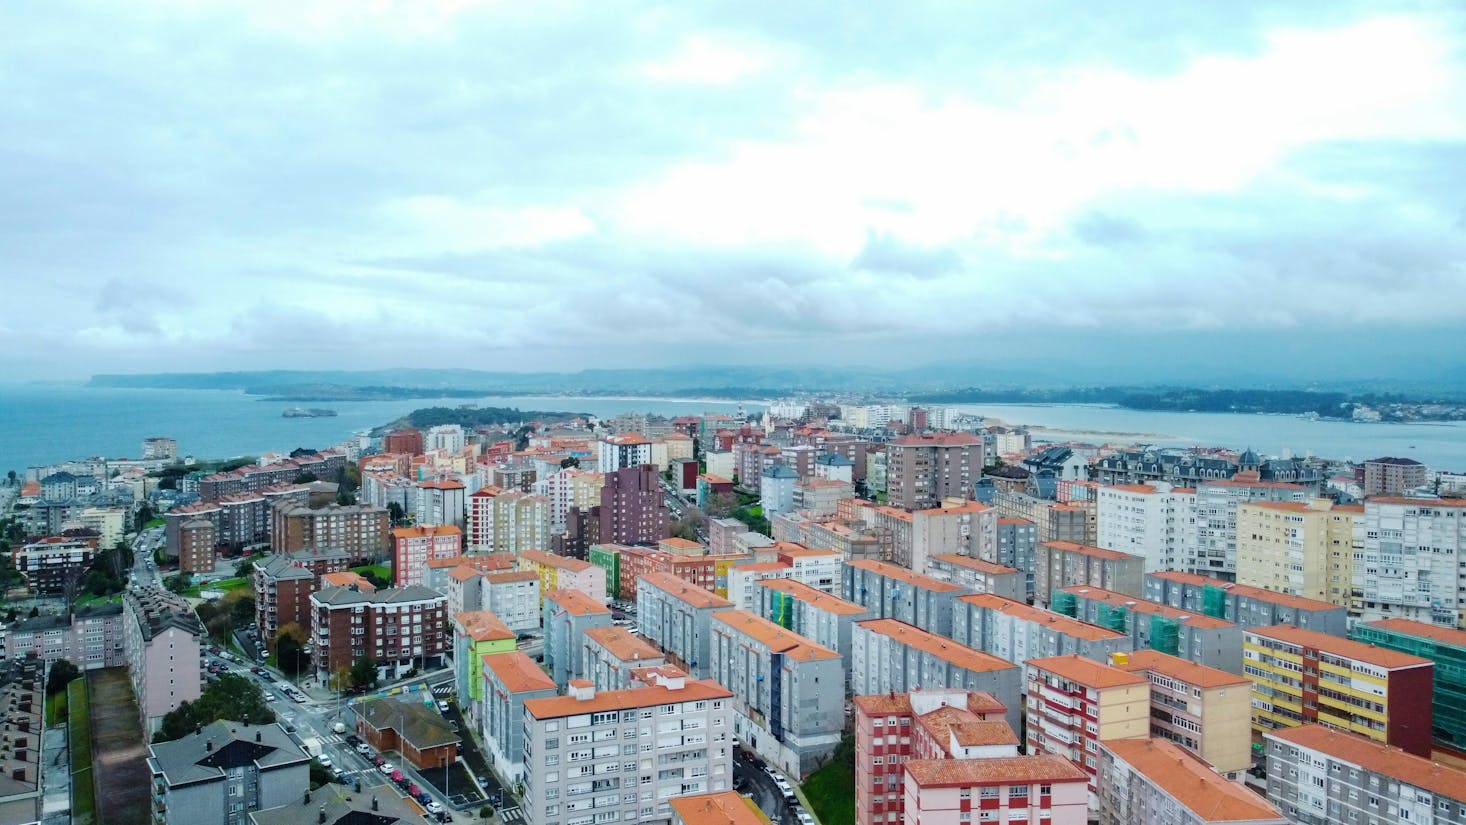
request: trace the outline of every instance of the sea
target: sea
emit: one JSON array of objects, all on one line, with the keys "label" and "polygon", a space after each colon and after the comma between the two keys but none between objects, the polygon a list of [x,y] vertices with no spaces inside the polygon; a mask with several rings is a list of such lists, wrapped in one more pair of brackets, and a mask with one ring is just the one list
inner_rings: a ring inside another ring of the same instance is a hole
[{"label": "sea", "polygon": [[[24,468],[95,456],[119,458],[140,456],[142,439],[167,436],[177,440],[179,453],[209,460],[287,452],[297,447],[322,448],[339,444],[353,434],[386,424],[420,408],[470,404],[538,411],[583,413],[603,418],[634,411],[673,416],[712,412],[733,414],[741,407],[750,414],[763,411],[762,402],[624,398],[538,397],[533,396],[336,402],[273,402],[237,391],[103,388],[51,383],[0,383],[0,475],[11,468],[23,476]],[[337,417],[284,418],[281,412],[292,407],[335,409]]]},{"label": "sea", "polygon": [[[90,456],[133,457],[140,455],[142,439],[158,435],[178,440],[180,454],[213,459],[336,445],[352,434],[388,423],[418,408],[467,404],[584,413],[603,418],[634,411],[668,416],[762,411],[767,402],[693,399],[528,396],[340,402],[274,402],[235,391],[97,388],[65,383],[0,383],[0,472]],[[1240,450],[1250,447],[1265,455],[1311,455],[1358,460],[1385,455],[1415,458],[1435,469],[1466,471],[1466,422],[1403,424],[1310,420],[1296,416],[1138,411],[1099,405],[978,405],[950,405],[948,409],[1033,427],[1035,440],[1080,440],[1088,443],[1222,446]],[[338,411],[334,418],[283,418],[280,413],[289,407],[324,407]]]}]

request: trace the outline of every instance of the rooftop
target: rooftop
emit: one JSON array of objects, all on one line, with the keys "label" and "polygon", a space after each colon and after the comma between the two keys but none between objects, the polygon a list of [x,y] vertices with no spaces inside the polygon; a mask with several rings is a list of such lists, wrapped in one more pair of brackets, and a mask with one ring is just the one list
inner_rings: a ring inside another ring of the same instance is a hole
[{"label": "rooftop", "polygon": [[940,592],[953,592],[964,590],[961,587],[923,575],[915,573],[905,568],[879,561],[862,559],[849,562],[847,567],[871,571],[888,578],[896,579],[922,589]]},{"label": "rooftop", "polygon": [[461,536],[462,532],[460,528],[452,525],[441,525],[437,526],[425,525],[394,528],[392,532],[395,539],[422,538],[437,536]]},{"label": "rooftop", "polygon": [[773,652],[782,653],[786,659],[803,660],[807,661],[814,660],[841,658],[839,654],[815,643],[771,621],[744,610],[727,610],[712,615],[713,623],[724,625],[762,643]]},{"label": "rooftop", "polygon": [[452,618],[457,626],[462,628],[462,632],[476,642],[512,640],[517,638],[516,634],[493,612],[486,610],[465,611],[454,614]]},{"label": "rooftop", "polygon": [[965,568],[992,575],[1016,574],[1022,572],[1017,569],[994,563],[966,555],[953,553],[932,556],[931,560]]},{"label": "rooftop", "polygon": [[158,586],[147,586],[126,591],[123,597],[129,615],[137,617],[144,639],[151,639],[168,629],[178,629],[196,636],[203,636],[204,628],[192,606],[180,596]]},{"label": "rooftop", "polygon": [[1028,660],[1025,664],[1033,669],[1039,669],[1091,688],[1101,689],[1149,685],[1148,679],[1143,676],[1093,661],[1075,654]]},{"label": "rooftop", "polygon": [[503,571],[499,572],[488,573],[484,575],[485,581],[491,584],[503,584],[530,581],[534,581],[538,579],[538,574],[534,571]]},{"label": "rooftop", "polygon": [[1051,754],[965,760],[944,759],[936,760],[914,760],[904,763],[906,775],[920,787],[1014,784],[1050,784],[1064,782],[1088,783],[1089,776],[1075,764],[1060,756]]},{"label": "rooftop", "polygon": [[566,589],[552,589],[544,593],[544,598],[555,603],[569,613],[574,615],[609,614],[610,610],[603,604],[581,591]]},{"label": "rooftop", "polygon": [[1103,740],[1100,745],[1165,792],[1204,822],[1280,821],[1284,819],[1276,807],[1240,783],[1226,779],[1197,757],[1171,742],[1154,738]]},{"label": "rooftop", "polygon": [[1009,599],[992,594],[976,594],[959,597],[959,601],[1014,616],[1026,621],[1043,624],[1070,637],[1092,641],[1127,638],[1123,633]]},{"label": "rooftop", "polygon": [[978,436],[971,433],[924,433],[903,436],[890,442],[888,446],[905,447],[952,447],[975,446],[982,444],[982,439]]},{"label": "rooftop", "polygon": [[796,580],[780,578],[759,580],[756,586],[783,592],[798,600],[809,604],[821,610],[839,615],[856,615],[867,614],[871,612],[866,608],[816,589]]},{"label": "rooftop", "polygon": [[640,583],[648,584],[674,598],[700,609],[730,608],[733,603],[704,588],[668,573],[658,571],[644,574],[637,578]]},{"label": "rooftop", "polygon": [[916,722],[939,744],[945,748],[954,738],[958,746],[969,747],[1000,745],[1018,745],[1019,741],[1011,726],[1002,719],[984,720],[965,708],[944,706],[917,717]]},{"label": "rooftop", "polygon": [[1000,671],[1017,666],[1013,663],[925,631],[903,622],[891,619],[878,619],[857,623],[857,627],[889,637],[909,647],[932,655],[957,667],[974,672]]},{"label": "rooftop", "polygon": [[1336,656],[1352,659],[1388,669],[1406,668],[1434,665],[1430,660],[1360,642],[1350,640],[1315,631],[1302,629],[1288,625],[1276,625],[1269,627],[1247,629],[1247,634],[1273,639],[1301,647],[1313,649]]},{"label": "rooftop", "polygon": [[539,550],[526,550],[519,554],[521,559],[538,565],[552,567],[573,572],[583,572],[595,566],[586,561],[556,555]]},{"label": "rooftop", "polygon": [[508,691],[518,693],[541,690],[556,690],[556,684],[535,661],[522,651],[517,650],[508,653],[486,654],[482,656],[484,667],[494,673]]},{"label": "rooftop", "polygon": [[321,822],[331,825],[393,825],[397,823],[420,823],[422,818],[398,794],[387,791],[386,787],[368,788],[358,794],[346,786],[329,783],[289,804],[248,814],[251,825],[317,825]]},{"label": "rooftop", "polygon": [[582,634],[608,651],[614,657],[624,662],[663,658],[662,652],[645,640],[631,633],[622,626],[608,626],[588,629]]},{"label": "rooftop", "polygon": [[1063,592],[1068,593],[1087,600],[1103,602],[1107,604],[1123,606],[1130,611],[1160,616],[1183,622],[1188,626],[1213,629],[1233,627],[1234,623],[1198,612],[1181,610],[1167,605],[1120,593],[1090,586],[1079,585],[1063,588]]},{"label": "rooftop", "polygon": [[527,714],[540,720],[606,711],[633,709],[669,704],[732,698],[732,692],[712,680],[689,680],[681,687],[675,689],[662,684],[622,690],[596,692],[589,699],[578,699],[572,696],[562,696],[526,700],[524,706]]},{"label": "rooftop", "polygon": [[149,747],[152,756],[170,786],[211,779],[222,779],[228,768],[252,764],[265,768],[308,762],[309,758],[278,724],[250,725],[221,719],[205,726],[198,732],[172,741],[154,744]]},{"label": "rooftop", "polygon": [[1423,638],[1436,642],[1457,647],[1466,648],[1466,631],[1421,622],[1402,618],[1392,618],[1365,623],[1366,627],[1375,628],[1405,635]]},{"label": "rooftop", "polygon": [[1213,688],[1250,685],[1250,681],[1245,677],[1193,662],[1155,650],[1148,649],[1127,653],[1128,661],[1113,665],[1128,672],[1151,671],[1164,675],[1193,686],[1204,688]]},{"label": "rooftop", "polygon": [[1316,723],[1267,732],[1265,736],[1324,753],[1338,760],[1400,781],[1448,799],[1460,800],[1466,797],[1466,771],[1439,764],[1396,748],[1377,743],[1358,735],[1340,731]]},{"label": "rooftop", "polygon": [[1242,596],[1297,609],[1316,611],[1342,610],[1342,607],[1323,601],[1268,590],[1252,586],[1229,582],[1206,576],[1180,571],[1158,571],[1146,575],[1167,580],[1199,586],[1208,586],[1220,588],[1232,595]]},{"label": "rooftop", "polygon": [[366,724],[379,731],[392,729],[419,751],[460,741],[459,737],[442,715],[419,701],[409,701],[389,697],[368,700],[354,705],[357,713]]},{"label": "rooftop", "polygon": [[735,791],[718,792],[683,796],[671,799],[670,804],[677,818],[686,825],[768,825],[771,821],[750,798],[742,796]]},{"label": "rooftop", "polygon": [[1141,559],[1140,557],[1116,551],[1069,541],[1052,541],[1040,543],[1040,547],[1047,547],[1081,554],[1097,558],[1109,560]]}]

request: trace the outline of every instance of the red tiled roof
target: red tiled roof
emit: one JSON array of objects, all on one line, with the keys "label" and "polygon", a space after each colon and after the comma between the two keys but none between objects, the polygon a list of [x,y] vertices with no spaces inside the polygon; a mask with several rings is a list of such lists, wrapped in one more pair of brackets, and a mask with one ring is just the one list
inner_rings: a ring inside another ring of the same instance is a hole
[{"label": "red tiled roof", "polygon": [[1028,660],[1025,664],[1031,668],[1049,672],[1087,687],[1098,689],[1126,687],[1149,684],[1146,677],[1093,661],[1075,654]]},{"label": "red tiled roof", "polygon": [[1251,684],[1247,678],[1193,662],[1155,650],[1147,649],[1127,653],[1128,662],[1113,665],[1128,672],[1152,671],[1200,688],[1213,688]]},{"label": "red tiled roof", "polygon": [[544,594],[545,598],[554,602],[568,612],[575,615],[604,614],[610,614],[609,608],[579,590],[561,589],[551,589]]},{"label": "red tiled roof", "polygon": [[773,578],[760,581],[755,585],[786,593],[798,600],[809,604],[820,610],[838,615],[852,615],[867,614],[871,612],[866,608],[839,598],[792,579]]},{"label": "red tiled roof", "polygon": [[847,566],[875,572],[885,577],[899,580],[919,588],[939,592],[955,592],[964,588],[919,574],[893,564],[865,559],[850,561]]},{"label": "red tiled roof", "polygon": [[878,619],[857,623],[856,626],[891,638],[907,646],[925,652],[963,669],[975,672],[996,671],[1016,667],[1013,663],[960,644],[952,640],[929,633],[906,623],[891,619]]},{"label": "red tiled roof", "polygon": [[1116,551],[1069,541],[1052,541],[1040,543],[1040,547],[1047,547],[1064,550],[1102,559],[1113,560],[1135,559],[1140,557]]},{"label": "red tiled roof", "polygon": [[1152,738],[1102,740],[1102,746],[1166,793],[1204,822],[1232,822],[1285,821],[1278,809],[1240,783],[1226,779],[1193,754],[1168,741]]},{"label": "red tiled roof", "polygon": [[1398,780],[1447,799],[1460,800],[1466,795],[1466,771],[1441,764],[1373,741],[1359,735],[1336,730],[1319,724],[1308,724],[1281,730],[1270,731],[1266,735],[1302,747],[1325,753],[1336,759]]},{"label": "red tiled roof", "polygon": [[1054,754],[1035,755],[967,760],[944,759],[932,760],[914,760],[904,763],[907,778],[923,788],[975,785],[1087,783],[1090,776],[1069,760]]},{"label": "red tiled roof", "polygon": [[1396,651],[1319,632],[1286,625],[1276,625],[1271,627],[1249,628],[1246,633],[1276,640],[1309,649],[1314,649],[1337,656],[1356,660],[1388,669],[1407,668],[1433,665],[1431,660]]},{"label": "red tiled roof", "polygon": [[712,680],[688,680],[681,689],[672,689],[660,684],[630,689],[598,692],[590,699],[581,700],[570,696],[563,696],[527,700],[524,704],[526,713],[540,720],[604,711],[634,709],[661,705],[732,697],[732,692]]},{"label": "red tiled roof", "polygon": [[751,799],[732,790],[683,796],[671,799],[670,804],[679,820],[686,825],[768,825],[770,820]]},{"label": "red tiled roof", "polygon": [[713,623],[725,625],[764,644],[773,652],[782,653],[786,659],[809,660],[840,658],[840,655],[768,620],[744,610],[727,610],[712,615]]},{"label": "red tiled roof", "polygon": [[732,607],[733,603],[704,588],[668,573],[658,571],[644,574],[638,577],[639,582],[649,584],[673,597],[697,608],[721,608]]},{"label": "red tiled roof", "polygon": [[487,654],[482,656],[483,665],[492,671],[510,692],[516,693],[539,690],[556,690],[556,684],[531,658],[521,651],[517,650],[509,653]]}]

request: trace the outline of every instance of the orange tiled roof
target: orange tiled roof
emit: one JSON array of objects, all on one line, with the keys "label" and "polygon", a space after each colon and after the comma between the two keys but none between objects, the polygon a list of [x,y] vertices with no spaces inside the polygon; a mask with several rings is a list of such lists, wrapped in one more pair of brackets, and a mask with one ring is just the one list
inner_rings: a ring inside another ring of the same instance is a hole
[{"label": "orange tiled roof", "polygon": [[1070,552],[1075,552],[1092,557],[1111,560],[1135,559],[1140,557],[1091,545],[1087,545],[1069,541],[1041,542],[1040,547],[1047,547],[1064,550]]},{"label": "orange tiled roof", "polygon": [[1130,672],[1153,671],[1197,687],[1208,688],[1248,685],[1250,681],[1245,677],[1193,662],[1155,650],[1147,649],[1128,653],[1128,662],[1114,666]]},{"label": "orange tiled roof", "polygon": [[492,612],[487,610],[465,611],[454,614],[453,618],[456,624],[462,627],[465,634],[472,638],[475,642],[494,641],[516,638],[516,634]]},{"label": "orange tiled roof", "polygon": [[891,619],[878,619],[856,623],[858,627],[886,636],[913,648],[935,656],[962,669],[978,672],[996,671],[1016,667],[1013,663],[960,644],[952,640],[929,633],[906,623]]},{"label": "orange tiled roof", "polygon": [[492,584],[502,584],[527,581],[533,581],[538,579],[538,574],[534,571],[512,571],[507,571],[488,573],[484,576],[485,580]]},{"label": "orange tiled roof", "polygon": [[1018,745],[1019,741],[1011,726],[1004,720],[983,720],[967,709],[950,706],[945,706],[917,717],[916,721],[937,743],[945,748],[951,737],[955,737],[958,745],[969,747],[989,745]]},{"label": "orange tiled roof", "polygon": [[1126,638],[1125,634],[1117,631],[992,594],[975,594],[959,597],[959,601],[1014,616],[1026,621],[1043,624],[1074,638],[1092,641]]},{"label": "orange tiled roof", "polygon": [[630,689],[598,692],[590,699],[580,700],[570,696],[562,696],[528,700],[524,703],[525,711],[536,719],[548,719],[604,711],[634,709],[662,705],[733,697],[732,692],[712,680],[690,680],[680,689],[672,689],[660,684]]},{"label": "orange tiled roof", "polygon": [[1100,601],[1113,605],[1120,605],[1130,611],[1161,616],[1185,622],[1188,626],[1213,629],[1233,627],[1234,623],[1198,612],[1181,610],[1167,605],[1104,589],[1085,585],[1062,588],[1063,592],[1070,593],[1089,600]]},{"label": "orange tiled roof", "polygon": [[398,539],[411,538],[419,538],[435,536],[461,536],[462,532],[460,528],[452,525],[440,526],[418,525],[419,526],[393,528],[392,532],[393,536]]},{"label": "orange tiled roof", "polygon": [[542,566],[553,567],[579,573],[594,567],[590,562],[556,555],[539,550],[530,549],[520,553],[520,558]]},{"label": "orange tiled roof", "polygon": [[1263,628],[1251,628],[1246,631],[1249,635],[1256,635],[1379,666],[1388,669],[1409,668],[1434,664],[1430,660],[1396,651],[1319,632],[1286,625],[1277,625]]},{"label": "orange tiled roof", "polygon": [[871,612],[866,608],[816,589],[796,580],[779,578],[761,580],[757,585],[786,593],[798,600],[809,604],[821,610],[838,615],[852,615],[867,614]]},{"label": "orange tiled roof", "polygon": [[360,589],[366,592],[373,592],[376,587],[358,573],[349,570],[323,574],[322,579],[323,586],[336,586],[345,587],[354,584],[358,585]]},{"label": "orange tiled roof", "polygon": [[1373,741],[1355,734],[1335,730],[1319,724],[1307,724],[1283,730],[1270,731],[1267,735],[1300,746],[1328,754],[1334,758],[1361,768],[1385,775],[1448,799],[1460,800],[1466,787],[1466,771],[1438,763]]},{"label": "orange tiled roof", "polygon": [[1270,803],[1238,782],[1227,780],[1199,758],[1169,741],[1152,738],[1102,740],[1101,745],[1205,822],[1284,821],[1281,813]]},{"label": "orange tiled roof", "polygon": [[1044,670],[1090,688],[1101,689],[1148,685],[1148,679],[1143,676],[1093,661],[1075,654],[1028,660],[1025,664],[1031,668]]},{"label": "orange tiled roof", "polygon": [[613,656],[622,661],[637,661],[649,659],[662,658],[662,653],[647,641],[618,626],[608,626],[588,629],[584,632],[584,636],[591,639],[604,648]]},{"label": "orange tiled roof", "polygon": [[531,658],[521,651],[517,650],[509,653],[487,654],[482,656],[484,666],[492,671],[510,692],[517,693],[539,690],[556,690],[556,684]]},{"label": "orange tiled roof", "polygon": [[568,612],[575,615],[604,614],[610,614],[609,608],[579,590],[563,589],[551,589],[544,594],[545,598],[554,602]]},{"label": "orange tiled roof", "polygon": [[952,592],[962,590],[961,587],[913,572],[905,568],[879,561],[862,559],[849,562],[848,566],[875,572],[888,578],[893,578],[907,583],[919,588],[939,592]]},{"label": "orange tiled roof", "polygon": [[770,820],[751,799],[732,790],[683,796],[671,799],[670,804],[679,820],[687,825],[768,825]]},{"label": "orange tiled roof", "polygon": [[1366,626],[1379,628],[1430,640],[1444,644],[1466,648],[1466,631],[1431,624],[1403,618],[1392,618],[1365,623]]},{"label": "orange tiled roof", "polygon": [[922,788],[974,785],[1088,783],[1089,775],[1067,759],[1053,754],[1035,755],[967,760],[942,759],[936,760],[914,760],[903,763],[908,778]]},{"label": "orange tiled roof", "polygon": [[732,607],[733,603],[697,585],[668,573],[658,571],[640,575],[637,580],[651,585],[673,597],[697,608],[719,608]]},{"label": "orange tiled roof", "polygon": [[1420,499],[1404,497],[1395,497],[1380,496],[1370,498],[1368,502],[1375,503],[1400,504],[1434,508],[1443,507],[1457,508],[1466,506],[1466,499],[1458,498],[1426,499]]},{"label": "orange tiled roof", "polygon": [[713,622],[726,625],[768,646],[772,652],[782,653],[786,659],[809,660],[840,658],[840,655],[768,620],[744,610],[727,610],[712,615]]}]

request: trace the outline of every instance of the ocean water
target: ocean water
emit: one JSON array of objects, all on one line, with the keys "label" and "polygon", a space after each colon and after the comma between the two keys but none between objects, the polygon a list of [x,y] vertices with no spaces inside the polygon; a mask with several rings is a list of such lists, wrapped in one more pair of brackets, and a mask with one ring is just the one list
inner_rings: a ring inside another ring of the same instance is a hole
[{"label": "ocean water", "polygon": [[[420,399],[344,402],[272,402],[232,391],[124,389],[49,384],[0,384],[0,475],[11,468],[21,473],[26,467],[91,456],[138,457],[144,437],[175,437],[181,455],[220,458],[289,451],[297,447],[322,448],[338,444],[353,433],[382,425],[420,408],[472,403],[529,410],[579,412],[607,418],[631,410],[674,416],[710,412],[733,413],[739,406],[738,402],[680,401],[635,399],[526,397],[487,397],[476,399]],[[282,418],[282,410],[296,406],[333,408],[339,415],[325,418]],[[743,407],[753,413],[763,406],[751,402]]]}]

